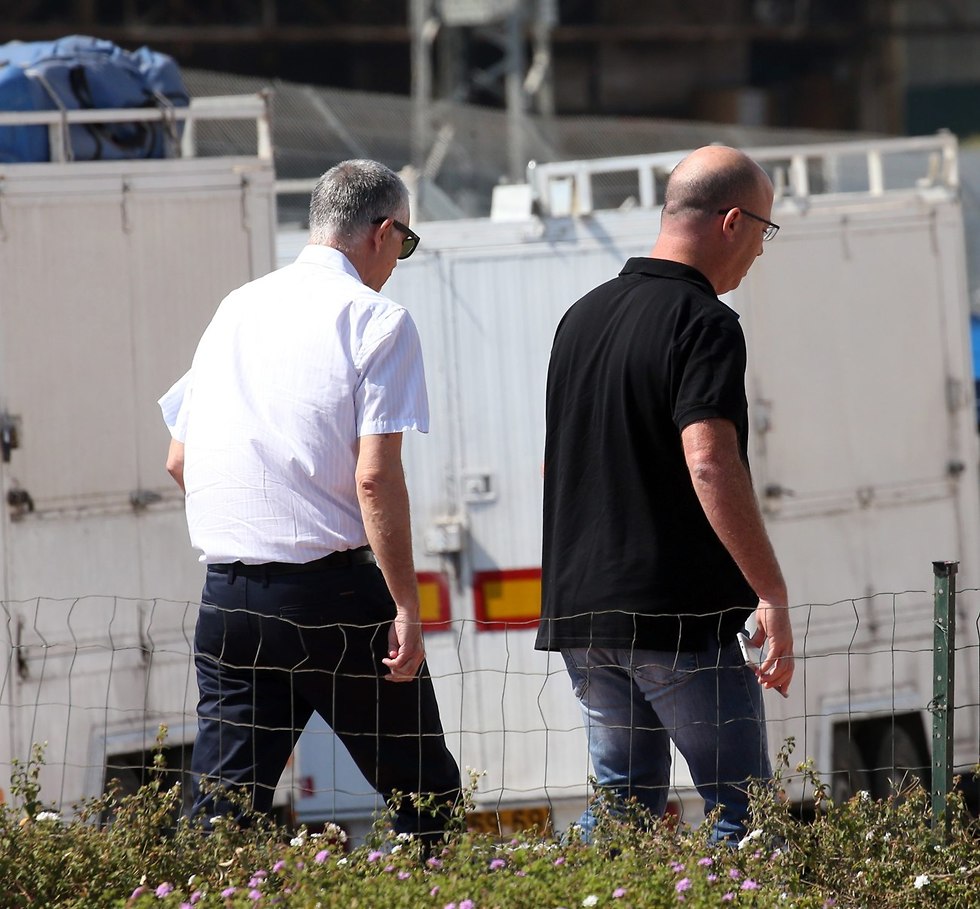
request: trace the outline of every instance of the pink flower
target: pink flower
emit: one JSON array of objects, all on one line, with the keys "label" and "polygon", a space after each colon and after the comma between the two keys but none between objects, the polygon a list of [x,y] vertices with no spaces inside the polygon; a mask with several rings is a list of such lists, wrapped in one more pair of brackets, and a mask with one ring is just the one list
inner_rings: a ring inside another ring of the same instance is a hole
[{"label": "pink flower", "polygon": [[731,902],[734,898],[734,893],[730,892],[726,892],[720,899],[724,902]]},{"label": "pink flower", "polygon": [[614,889],[612,894],[613,898],[618,899],[623,898],[626,893],[626,889],[621,887]]},{"label": "pink flower", "polygon": [[199,890],[195,890],[190,896],[189,901],[192,906],[199,902],[203,897],[203,892]]},{"label": "pink flower", "polygon": [[438,886],[433,886],[431,890],[430,891],[430,896],[433,897],[437,896],[440,890],[439,886],[437,885]]},{"label": "pink flower", "polygon": [[236,887],[229,887],[221,892],[221,898],[227,899],[234,895],[236,891]]},{"label": "pink flower", "polygon": [[525,877],[527,872],[521,869],[515,872],[515,876],[520,877]]},{"label": "pink flower", "polygon": [[147,889],[143,886],[138,886],[132,893],[129,900],[134,900],[143,894]]},{"label": "pink flower", "polygon": [[406,871],[400,871],[397,876],[399,880],[405,880],[410,878],[411,876],[410,872]]},{"label": "pink flower", "polygon": [[718,876],[716,874],[712,873],[706,876],[708,877],[706,878],[709,883],[713,883],[717,881],[718,880]]},{"label": "pink flower", "polygon": [[564,865],[567,860],[563,857],[558,857],[554,862],[554,866],[558,867]]},{"label": "pink flower", "polygon": [[279,860],[273,865],[272,869],[273,873],[278,873],[284,869],[287,863],[283,860]]},{"label": "pink flower", "polygon": [[432,868],[435,869],[441,868],[443,864],[441,860],[435,857],[430,857],[426,862],[427,865]]},{"label": "pink flower", "polygon": [[741,876],[739,870],[734,868],[729,871],[729,877],[734,880],[738,880]]},{"label": "pink flower", "polygon": [[466,899],[461,901],[459,905],[459,909],[474,909],[474,903],[471,899]]},{"label": "pink flower", "polygon": [[747,879],[742,883],[741,888],[743,890],[755,890],[759,889],[759,885],[755,881],[751,879]]},{"label": "pink flower", "polygon": [[174,888],[170,883],[166,882],[161,884],[156,888],[155,893],[158,899],[162,899],[174,890]]},{"label": "pink flower", "polygon": [[489,868],[492,871],[498,870],[506,866],[506,861],[500,858],[496,858],[490,862]]},{"label": "pink flower", "polygon": [[713,859],[709,857],[704,857],[698,860],[697,865],[703,867],[709,867],[713,865]]},{"label": "pink flower", "polygon": [[678,893],[682,893],[686,891],[691,888],[692,884],[689,878],[685,877],[676,883],[675,888]]},{"label": "pink flower", "polygon": [[684,864],[674,861],[670,865],[671,870],[675,873],[681,873],[685,868]]},{"label": "pink flower", "polygon": [[379,851],[373,851],[368,854],[367,858],[368,862],[375,862],[383,857],[383,853]]},{"label": "pink flower", "polygon": [[314,857],[314,861],[319,864],[324,863],[329,856],[329,850],[320,850]]},{"label": "pink flower", "polygon": [[262,891],[253,888],[248,894],[250,899],[256,901],[262,898]]}]

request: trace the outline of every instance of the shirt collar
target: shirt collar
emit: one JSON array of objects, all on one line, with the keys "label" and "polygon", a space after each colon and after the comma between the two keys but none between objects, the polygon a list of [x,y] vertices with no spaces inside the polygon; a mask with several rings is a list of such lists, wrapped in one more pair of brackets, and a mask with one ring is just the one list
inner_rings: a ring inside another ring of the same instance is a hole
[{"label": "shirt collar", "polygon": [[318,265],[336,270],[342,271],[362,283],[362,279],[356,269],[344,253],[332,247],[318,244],[308,244],[300,253],[296,260],[297,263],[306,263]]},{"label": "shirt collar", "polygon": [[641,274],[653,277],[663,277],[687,281],[697,286],[717,299],[717,295],[713,287],[705,276],[698,270],[685,264],[670,260],[645,257],[631,257],[626,263],[620,274]]}]

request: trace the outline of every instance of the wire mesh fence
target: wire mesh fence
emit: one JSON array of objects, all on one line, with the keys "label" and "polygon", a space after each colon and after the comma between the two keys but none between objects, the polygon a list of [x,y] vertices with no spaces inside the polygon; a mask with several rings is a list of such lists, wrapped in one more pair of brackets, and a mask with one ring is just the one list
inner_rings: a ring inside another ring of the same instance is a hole
[{"label": "wire mesh fence", "polygon": [[[163,754],[170,783],[181,780],[190,792],[190,754],[197,726],[193,644],[197,603],[113,597],[82,597],[70,600],[39,599],[0,604],[0,788],[8,790],[12,763],[28,759],[33,743],[43,743],[42,800],[65,810],[78,800],[100,794],[113,778],[129,791],[147,780],[155,749]],[[946,681],[953,729],[942,767],[935,768],[934,592],[923,589],[873,594],[830,604],[805,604],[792,607],[798,665],[789,699],[766,696],[768,741],[771,753],[793,740],[792,768],[808,758],[837,800],[864,789],[874,798],[887,797],[917,779],[928,789],[937,773],[969,771],[977,762],[980,736],[980,613],[976,589],[955,591],[955,677]],[[590,793],[590,767],[585,730],[560,655],[533,651],[533,629],[526,624],[488,623],[455,616],[426,634],[428,659],[448,745],[460,764],[480,775],[475,799],[484,824],[568,823],[580,812]],[[315,714],[303,733],[276,791],[275,806],[290,820],[314,825],[333,820],[357,829],[380,807],[378,798],[327,724]],[[674,754],[668,808],[690,822],[698,820],[699,802],[682,755]],[[801,774],[791,771],[784,781],[787,796],[806,813],[809,799]],[[976,808],[975,780],[968,776],[964,785]]]}]

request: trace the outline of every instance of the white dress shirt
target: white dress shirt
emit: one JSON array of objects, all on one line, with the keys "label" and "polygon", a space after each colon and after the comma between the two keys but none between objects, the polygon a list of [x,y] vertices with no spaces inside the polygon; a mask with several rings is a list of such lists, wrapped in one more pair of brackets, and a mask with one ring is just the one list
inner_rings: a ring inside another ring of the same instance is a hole
[{"label": "white dress shirt", "polygon": [[185,443],[184,468],[187,518],[191,541],[206,563],[306,562],[367,543],[355,489],[356,443],[358,436],[418,430],[427,433],[429,416],[420,344],[415,325],[406,310],[364,285],[346,255],[327,246],[309,245],[294,263],[237,289],[224,299],[201,339],[190,370],[158,402],[173,437]]}]

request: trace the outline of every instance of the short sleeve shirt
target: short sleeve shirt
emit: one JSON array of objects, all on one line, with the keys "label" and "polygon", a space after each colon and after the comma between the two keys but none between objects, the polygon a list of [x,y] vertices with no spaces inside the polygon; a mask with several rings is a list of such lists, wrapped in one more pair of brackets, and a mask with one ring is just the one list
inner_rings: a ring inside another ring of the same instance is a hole
[{"label": "short sleeve shirt", "polygon": [[737,314],[718,299],[707,279],[694,268],[666,260],[633,257],[618,277],[592,291],[570,308],[557,329],[549,367],[546,412],[542,618],[536,644],[539,649],[598,646],[698,650],[715,640],[731,640],[758,599],[708,522],[695,493],[683,453],[681,431],[693,422],[715,418],[730,420],[736,429],[741,456],[747,461],[748,422],[744,380],[746,349]]},{"label": "short sleeve shirt", "polygon": [[429,414],[419,336],[408,311],[364,285],[350,261],[339,250],[311,244],[294,263],[243,286],[224,299],[200,341],[189,373],[161,398],[161,409],[174,437],[185,443],[184,468],[187,519],[192,543],[206,562],[305,562],[367,543],[354,483],[358,436],[428,429]]}]

